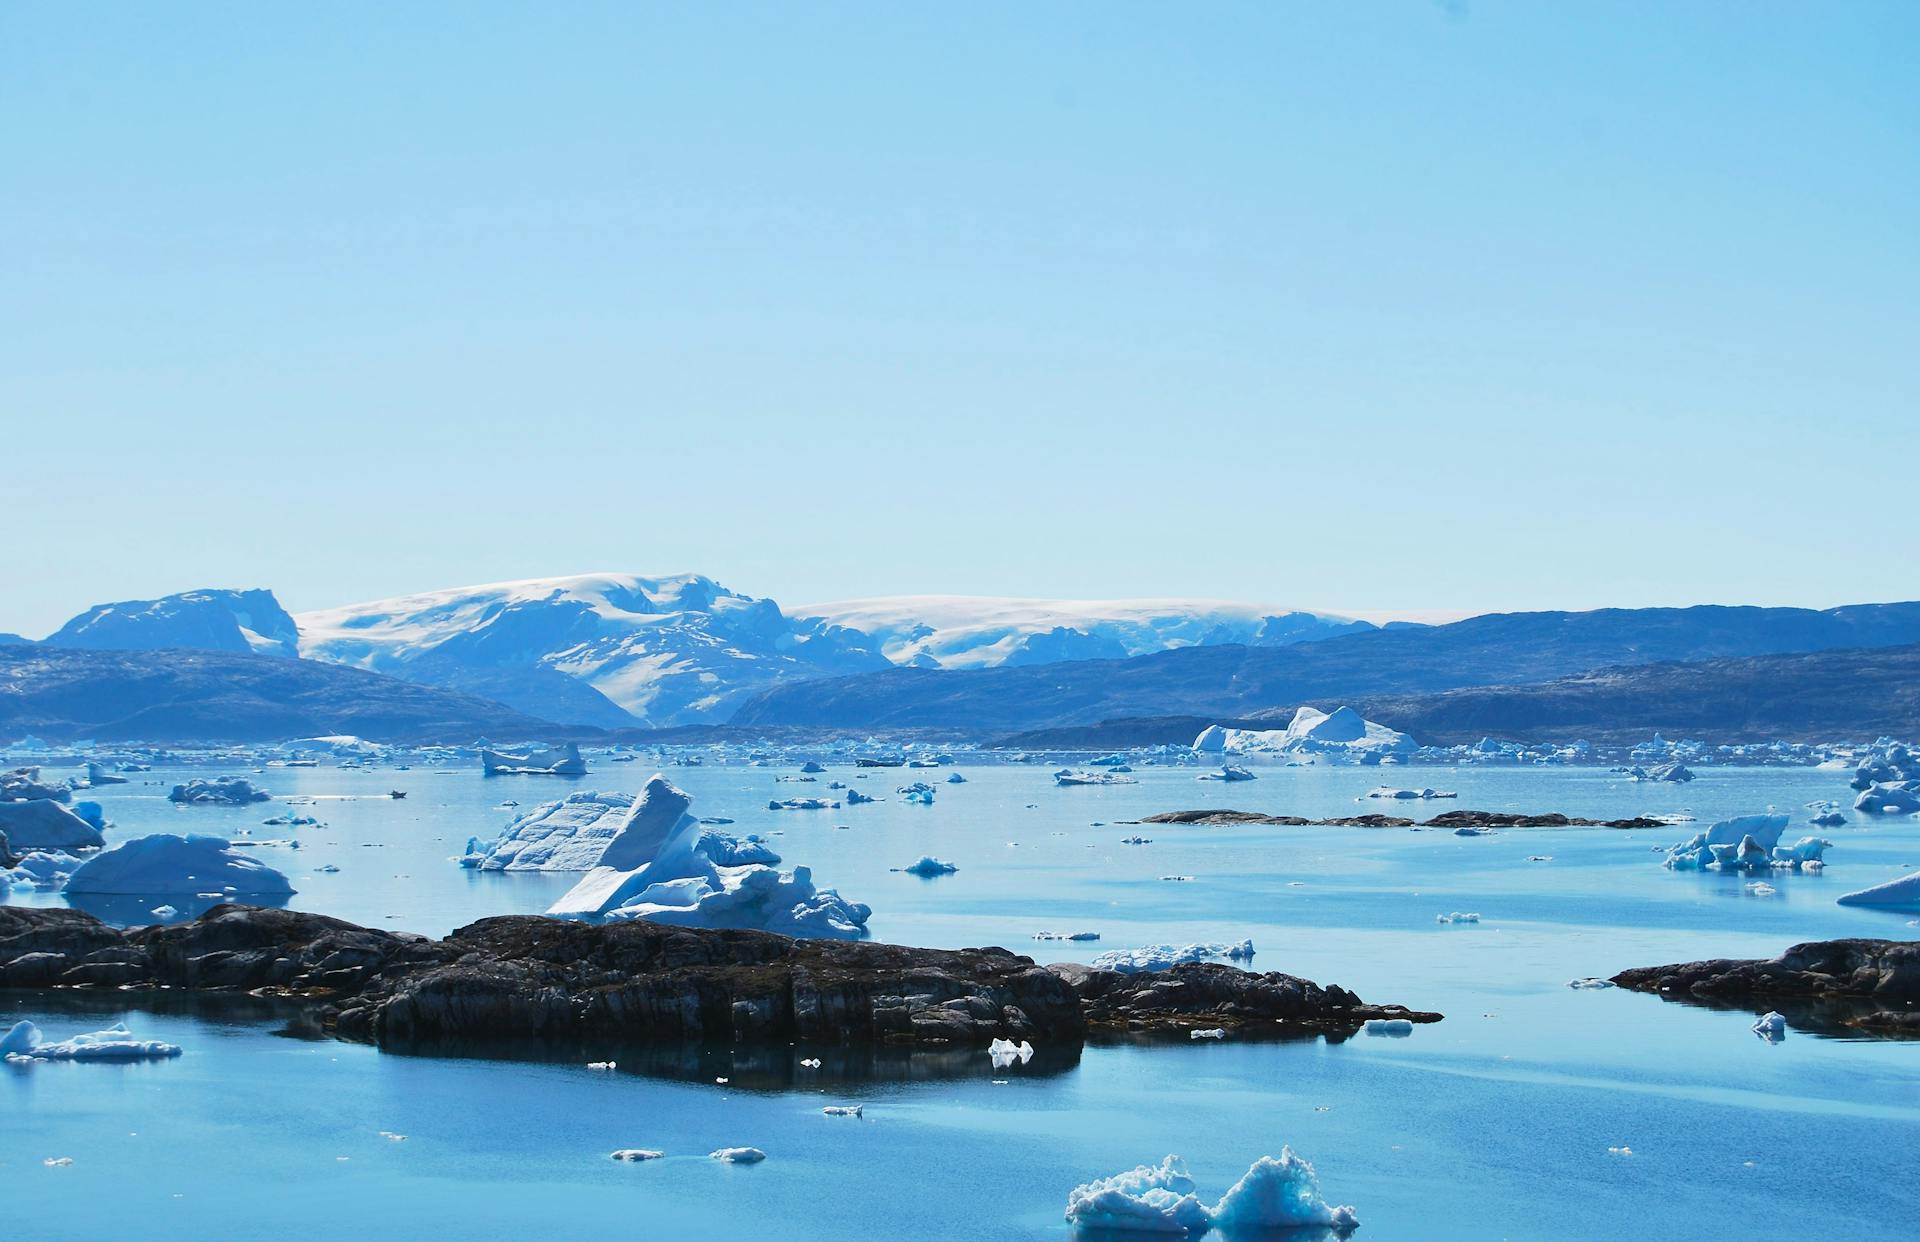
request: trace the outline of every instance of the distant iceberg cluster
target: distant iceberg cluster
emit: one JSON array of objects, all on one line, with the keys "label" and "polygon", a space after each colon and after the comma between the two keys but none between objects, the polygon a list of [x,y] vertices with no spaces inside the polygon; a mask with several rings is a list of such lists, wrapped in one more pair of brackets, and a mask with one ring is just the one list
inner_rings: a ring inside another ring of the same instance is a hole
[{"label": "distant iceberg cluster", "polygon": [[1179,1156],[1168,1155],[1159,1165],[1146,1165],[1075,1187],[1069,1194],[1065,1219],[1078,1230],[1175,1235],[1201,1234],[1216,1228],[1229,1235],[1319,1227],[1344,1234],[1359,1225],[1353,1207],[1329,1205],[1321,1195],[1313,1166],[1284,1146],[1280,1158],[1262,1157],[1211,1207],[1197,1199],[1195,1183]]},{"label": "distant iceberg cluster", "polygon": [[[624,811],[614,831],[583,878],[547,912],[555,917],[605,920],[641,919],[683,926],[757,929],[804,937],[851,939],[865,936],[871,908],[814,885],[808,867],[778,871],[779,856],[755,838],[740,839],[705,826],[691,814],[691,797],[656,774]],[[603,802],[581,803],[567,822],[581,821],[572,836],[589,829],[597,841],[609,816]],[[542,808],[530,817],[542,825],[566,813]],[[494,847],[471,849],[461,860],[491,858]],[[549,856],[581,857],[557,844]]]},{"label": "distant iceberg cluster", "polygon": [[1166,970],[1181,964],[1214,960],[1249,961],[1256,955],[1250,938],[1235,943],[1192,943],[1184,945],[1156,945],[1133,949],[1108,951],[1097,956],[1091,964],[1094,968],[1127,974]]},{"label": "distant iceberg cluster", "polygon": [[1883,737],[1859,762],[1850,786],[1859,793],[1854,804],[1856,810],[1872,814],[1920,814],[1920,758],[1906,745]]},{"label": "distant iceberg cluster", "polygon": [[1298,762],[1340,762],[1376,764],[1390,757],[1407,757],[1418,749],[1410,736],[1361,717],[1359,713],[1344,705],[1330,713],[1302,705],[1285,729],[1263,730],[1209,726],[1195,738],[1191,749],[1200,756],[1237,755],[1282,758]]}]

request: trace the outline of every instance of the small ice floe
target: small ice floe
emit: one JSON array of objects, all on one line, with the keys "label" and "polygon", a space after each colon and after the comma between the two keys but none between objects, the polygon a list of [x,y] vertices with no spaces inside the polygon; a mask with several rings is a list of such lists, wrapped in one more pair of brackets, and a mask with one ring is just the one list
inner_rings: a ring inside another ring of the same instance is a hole
[{"label": "small ice floe", "polygon": [[385,1130],[379,1131],[380,1136],[391,1142],[403,1142],[407,1140],[407,1135]]},{"label": "small ice floe", "polygon": [[729,1084],[730,1080],[728,1077],[722,1076],[714,1078],[716,1085],[725,1085]]},{"label": "small ice floe", "polygon": [[1197,779],[1204,781],[1241,782],[1257,779],[1256,775],[1246,767],[1234,765],[1225,765],[1217,770],[1201,774]]},{"label": "small ice floe", "polygon": [[1457,799],[1457,793],[1452,791],[1438,791],[1429,787],[1417,789],[1406,789],[1381,786],[1370,791],[1364,796],[1369,799],[1412,800]]},{"label": "small ice floe", "polygon": [[661,1159],[666,1154],[662,1151],[651,1149],[636,1149],[617,1149],[610,1154],[611,1159],[628,1162],[640,1162]]},{"label": "small ice floe", "polygon": [[1160,881],[1175,882],[1190,882],[1196,878],[1192,875],[1188,875],[1171,874],[1159,876]]},{"label": "small ice floe", "polygon": [[1263,1157],[1214,1205],[1208,1206],[1195,1197],[1195,1184],[1178,1156],[1169,1156],[1157,1166],[1144,1166],[1078,1186],[1069,1195],[1065,1219],[1078,1230],[1197,1235],[1215,1227],[1230,1235],[1318,1227],[1346,1233],[1359,1225],[1352,1206],[1329,1206],[1320,1193],[1314,1168],[1285,1146],[1279,1159]]},{"label": "small ice floe", "polygon": [[1754,881],[1748,883],[1744,886],[1746,891],[1757,897],[1764,897],[1776,895],[1778,891],[1775,887],[1762,881]]},{"label": "small ice floe", "polygon": [[821,1059],[817,1058],[802,1058],[799,1063],[800,1067],[811,1069],[817,1069],[821,1067],[823,1063]]},{"label": "small ice floe", "polygon": [[900,794],[906,803],[933,806],[936,791],[934,786],[923,782],[915,782],[909,785],[897,788],[896,793]]},{"label": "small ice floe", "polygon": [[754,1164],[766,1160],[766,1152],[752,1147],[726,1147],[710,1152],[710,1159],[735,1164]]},{"label": "small ice floe", "polygon": [[1080,942],[1095,941],[1100,940],[1100,933],[1083,931],[1074,933],[1040,932],[1034,934],[1032,939],[1046,941],[1076,941]]},{"label": "small ice floe", "polygon": [[1152,844],[1152,839],[1137,835],[1126,837],[1121,839],[1121,844],[1136,845]]},{"label": "small ice floe", "polygon": [[1787,1023],[1783,1015],[1774,1011],[1769,1011],[1754,1022],[1751,1029],[1758,1037],[1770,1043],[1779,1043],[1785,1038]]},{"label": "small ice floe", "polygon": [[1410,1036],[1413,1031],[1413,1024],[1410,1019],[1396,1018],[1392,1019],[1369,1019],[1363,1025],[1363,1031],[1366,1035],[1399,1038]]},{"label": "small ice floe", "polygon": [[959,869],[955,865],[928,855],[923,855],[919,860],[905,867],[891,870],[928,878],[955,873]]},{"label": "small ice floe", "polygon": [[794,798],[781,800],[769,800],[768,809],[773,811],[782,810],[794,810],[798,811],[811,810],[840,809],[841,804],[837,801],[819,798]]},{"label": "small ice floe", "polygon": [[337,874],[341,869],[336,865],[328,863],[314,869],[317,873],[330,874]]},{"label": "small ice floe", "polygon": [[864,1106],[860,1105],[844,1106],[830,1106],[822,1107],[822,1113],[826,1116],[849,1117],[864,1117]]},{"label": "small ice floe", "polygon": [[1442,924],[1478,924],[1481,920],[1481,915],[1476,912],[1463,912],[1456,911],[1437,915],[1436,922]]},{"label": "small ice floe", "polygon": [[994,1070],[1003,1070],[1011,1067],[1016,1062],[1023,1065],[1030,1061],[1035,1051],[1030,1042],[1023,1040],[1018,1046],[1008,1039],[994,1038],[987,1049]]},{"label": "small ice floe", "polygon": [[43,1160],[43,1166],[51,1168],[64,1167],[68,1167],[74,1164],[73,1158],[69,1157],[50,1157]]},{"label": "small ice floe", "polygon": [[1539,855],[1528,855],[1526,861],[1533,862],[1549,862],[1553,861],[1553,856]]},{"label": "small ice floe", "polygon": [[1135,949],[1110,951],[1096,956],[1091,964],[1095,969],[1127,974],[1164,970],[1181,964],[1222,959],[1240,961],[1253,959],[1255,952],[1252,941],[1248,939],[1234,944],[1212,943],[1193,943],[1185,945],[1152,945]]},{"label": "small ice floe", "polygon": [[617,1062],[612,1060],[605,1061],[594,1061],[586,1063],[586,1068],[591,1071],[614,1071],[617,1067]]},{"label": "small ice floe", "polygon": [[1616,986],[1609,980],[1596,977],[1586,977],[1570,980],[1567,985],[1569,988],[1579,990],[1599,990],[1612,988]]},{"label": "small ice floe", "polygon": [[1630,1157],[1635,1154],[1629,1146],[1621,1145],[1623,1146],[1610,1146],[1606,1149],[1610,1155],[1617,1157]]},{"label": "small ice floe", "polygon": [[142,1040],[133,1036],[122,1023],[94,1032],[79,1034],[62,1041],[46,1042],[37,1026],[29,1020],[14,1025],[0,1040],[0,1055],[9,1064],[26,1064],[41,1061],[128,1061],[179,1057],[182,1051],[181,1047],[156,1040]]},{"label": "small ice floe", "polygon": [[155,918],[166,919],[175,917],[179,912],[176,908],[167,904],[163,904],[150,909],[149,914]]},{"label": "small ice floe", "polygon": [[1190,1040],[1223,1040],[1228,1032],[1221,1028],[1211,1028],[1209,1029],[1194,1029],[1189,1031]]},{"label": "small ice floe", "polygon": [[949,784],[959,784],[966,783],[966,778],[960,773],[956,771],[949,774],[945,781]]}]

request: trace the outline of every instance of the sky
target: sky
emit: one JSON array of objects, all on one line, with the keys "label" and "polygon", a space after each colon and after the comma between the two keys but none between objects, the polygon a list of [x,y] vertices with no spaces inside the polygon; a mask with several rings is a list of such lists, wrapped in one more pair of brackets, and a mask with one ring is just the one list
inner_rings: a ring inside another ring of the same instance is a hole
[{"label": "sky", "polygon": [[467,583],[606,570],[698,573],[787,604],[914,593],[1097,597],[1198,596],[1384,614],[1723,602],[1819,605],[1920,597],[1920,418],[1920,4],[1382,2],[1365,4],[3,5],[0,23],[0,629],[40,636],[89,604],[210,586],[271,587],[295,611]]}]

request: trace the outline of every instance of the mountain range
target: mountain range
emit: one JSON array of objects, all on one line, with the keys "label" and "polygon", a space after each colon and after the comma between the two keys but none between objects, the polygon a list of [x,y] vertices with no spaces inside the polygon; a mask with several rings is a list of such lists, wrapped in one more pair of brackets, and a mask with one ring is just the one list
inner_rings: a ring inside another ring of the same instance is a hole
[{"label": "mountain range", "polygon": [[[1058,601],[937,596],[862,600],[784,609],[697,575],[594,574],[437,591],[292,615],[267,591],[205,591],[91,607],[40,643],[0,647],[16,660],[14,682],[0,678],[0,698],[52,682],[77,695],[83,683],[50,664],[19,665],[22,653],[122,652],[128,659],[94,665],[123,689],[135,684],[136,652],[156,677],[185,650],[299,667],[249,673],[247,719],[267,720],[269,700],[325,701],[312,669],[347,665],[369,687],[396,679],[449,695],[398,706],[387,730],[412,730],[435,711],[452,732],[544,734],[722,727],[775,731],[936,730],[965,736],[1178,733],[1195,720],[1262,722],[1302,704],[1356,703],[1424,740],[1534,728],[1602,735],[1615,728],[1765,729],[1796,719],[1852,737],[1904,716],[1901,704],[1872,693],[1874,659],[1806,665],[1692,666],[1800,653],[1882,649],[1920,643],[1920,603],[1865,604],[1825,610],[1716,606],[1490,614],[1445,624],[1374,623],[1340,615],[1217,601]],[[1790,695],[1828,684],[1859,701],[1834,713],[1757,700],[1771,677]],[[102,701],[74,705],[63,717],[105,736],[128,716]],[[1705,712],[1691,715],[1660,686],[1688,686]],[[390,705],[406,698],[389,686],[375,696]]]}]

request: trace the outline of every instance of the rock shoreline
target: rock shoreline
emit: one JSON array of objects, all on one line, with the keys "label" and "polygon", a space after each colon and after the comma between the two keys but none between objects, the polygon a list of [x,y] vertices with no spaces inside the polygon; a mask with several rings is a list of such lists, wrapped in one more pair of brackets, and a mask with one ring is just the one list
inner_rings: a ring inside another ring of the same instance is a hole
[{"label": "rock shoreline", "polygon": [[527,915],[483,919],[440,940],[373,929],[310,913],[221,904],[190,923],[121,930],[71,909],[0,907],[0,987],[243,994],[294,1000],[317,1031],[336,1038],[422,1053],[498,1042],[579,1045],[600,1041],[727,1041],[742,1044],[982,1046],[995,1037],[1077,1048],[1091,1036],[1168,1033],[1215,1026],[1256,1036],[1349,1035],[1371,1018],[1437,1022],[1441,1015],[1365,1003],[1351,992],[1276,973],[1256,974],[1217,964],[1189,964],[1163,972],[1123,975],[1074,964],[1048,968],[1001,948],[939,950],[860,942],[793,939],[771,933],[680,928],[637,921],[598,926]]},{"label": "rock shoreline", "polygon": [[1920,941],[1843,939],[1796,944],[1774,959],[1715,959],[1631,969],[1613,976],[1612,982],[1623,988],[1658,994],[1664,999],[1724,1008],[1782,1011],[1790,1022],[1817,1030],[1850,1029],[1902,1038],[1920,1038]]}]

